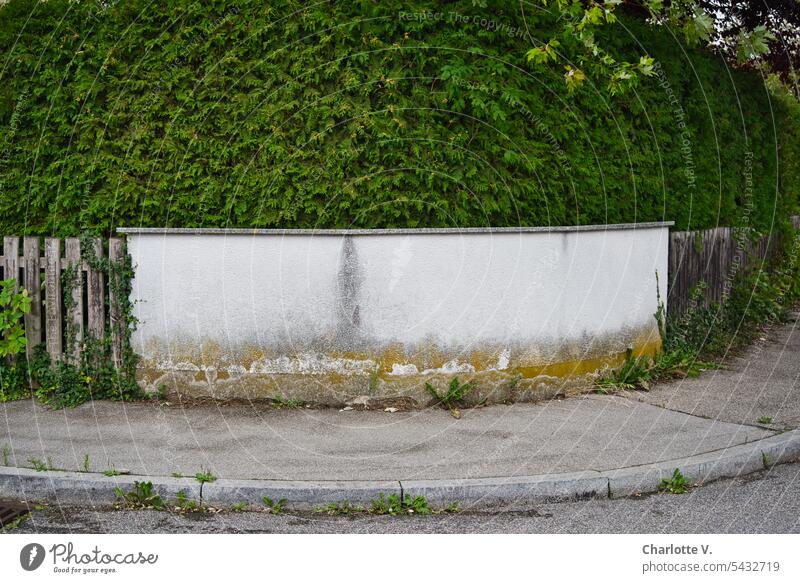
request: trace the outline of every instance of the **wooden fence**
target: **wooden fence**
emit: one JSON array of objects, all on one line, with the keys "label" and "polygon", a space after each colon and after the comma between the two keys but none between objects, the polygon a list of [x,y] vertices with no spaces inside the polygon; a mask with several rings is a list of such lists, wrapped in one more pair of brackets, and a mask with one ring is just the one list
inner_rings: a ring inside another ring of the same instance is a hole
[{"label": "wooden fence", "polygon": [[[701,281],[707,285],[700,303],[707,305],[722,301],[730,290],[736,277],[754,262],[762,262],[766,270],[770,268],[777,252],[781,249],[781,242],[777,236],[766,236],[755,242],[751,241],[742,230],[737,233],[733,228],[717,228],[701,231],[677,231],[670,234],[668,271],[668,311],[672,314],[682,314],[692,307],[691,291]],[[800,229],[800,216],[794,216],[792,221],[796,229]]]},{"label": "wooden fence", "polygon": [[[124,329],[119,302],[103,271],[93,269],[81,256],[80,240],[76,238],[63,239],[55,238],[45,238],[43,248],[39,237],[23,237],[20,248],[20,237],[3,237],[3,249],[0,257],[1,279],[16,278],[18,285],[23,285],[31,299],[31,310],[24,318],[28,357],[32,354],[34,348],[44,342],[53,361],[63,359],[78,362],[86,337],[100,339],[110,332],[112,359],[116,367],[120,365]],[[125,253],[124,239],[110,238],[107,245],[110,262],[122,262]],[[75,278],[70,301],[65,303],[62,292],[62,272],[74,269]],[[95,256],[102,259],[105,253],[102,239],[91,239],[91,247]],[[70,354],[65,354],[69,328],[72,339]]]}]

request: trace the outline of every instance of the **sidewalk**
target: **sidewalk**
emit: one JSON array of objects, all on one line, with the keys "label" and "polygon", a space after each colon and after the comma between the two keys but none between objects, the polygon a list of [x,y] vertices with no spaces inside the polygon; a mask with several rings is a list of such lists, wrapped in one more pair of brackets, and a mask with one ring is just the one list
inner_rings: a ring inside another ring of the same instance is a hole
[{"label": "sidewalk", "polygon": [[[764,464],[792,459],[800,450],[800,431],[787,431],[800,426],[800,338],[794,323],[777,328],[724,371],[710,371],[699,378],[656,386],[650,393],[629,393],[619,396],[590,395],[536,404],[515,404],[465,410],[459,421],[440,409],[400,412],[254,408],[246,405],[208,405],[185,407],[164,404],[95,402],[72,409],[50,411],[29,401],[0,404],[0,448],[4,448],[9,468],[0,468],[0,496],[56,496],[65,499],[108,500],[114,485],[149,479],[167,494],[197,487],[195,479],[174,477],[209,470],[221,480],[206,486],[205,496],[225,501],[253,498],[263,492],[283,493],[293,502],[312,504],[326,501],[370,499],[379,491],[425,492],[433,499],[481,502],[528,495],[549,498],[619,495],[651,491],[678,466],[704,480],[762,468]],[[32,458],[63,471],[34,472]],[[110,468],[129,470],[130,476],[104,477],[101,472]],[[765,415],[774,418],[769,426],[757,426],[757,420]],[[89,473],[81,472],[87,454]]]}]

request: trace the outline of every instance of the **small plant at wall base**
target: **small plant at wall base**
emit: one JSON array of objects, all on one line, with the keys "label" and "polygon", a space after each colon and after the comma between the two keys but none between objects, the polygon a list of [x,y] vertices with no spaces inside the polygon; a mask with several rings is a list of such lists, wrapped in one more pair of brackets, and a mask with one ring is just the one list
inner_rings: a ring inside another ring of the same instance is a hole
[{"label": "small plant at wall base", "polygon": [[434,386],[429,383],[425,384],[426,391],[435,399],[438,404],[450,410],[452,416],[456,418],[460,418],[460,412],[458,407],[463,406],[465,397],[474,388],[472,384],[468,383],[462,383],[456,376],[450,381],[446,393],[440,393]]}]

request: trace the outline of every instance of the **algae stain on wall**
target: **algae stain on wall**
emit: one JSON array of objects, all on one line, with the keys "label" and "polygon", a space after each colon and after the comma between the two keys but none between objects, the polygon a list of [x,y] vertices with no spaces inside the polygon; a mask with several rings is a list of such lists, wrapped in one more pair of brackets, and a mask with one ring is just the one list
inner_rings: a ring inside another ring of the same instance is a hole
[{"label": "algae stain on wall", "polygon": [[361,290],[364,279],[364,274],[359,262],[356,246],[352,236],[344,236],[342,240],[337,276],[336,289],[336,344],[344,348],[351,349],[360,346],[365,342],[362,336],[360,312],[360,302]]}]

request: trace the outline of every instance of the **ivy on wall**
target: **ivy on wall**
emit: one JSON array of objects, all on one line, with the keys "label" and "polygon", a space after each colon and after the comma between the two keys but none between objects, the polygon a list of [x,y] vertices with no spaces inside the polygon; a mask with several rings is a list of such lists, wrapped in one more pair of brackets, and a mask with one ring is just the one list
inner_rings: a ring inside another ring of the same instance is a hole
[{"label": "ivy on wall", "polygon": [[798,119],[796,104],[787,96],[774,97],[757,73],[731,70],[714,54],[685,48],[669,31],[626,18],[604,30],[610,49],[623,57],[649,51],[660,71],[623,95],[610,98],[588,82],[569,96],[561,72],[530,68],[525,56],[533,38],[549,39],[554,17],[545,11],[521,11],[518,2],[501,0],[487,8],[470,0],[439,3],[372,1],[305,3],[287,0],[271,2],[89,2],[12,0],[0,9],[0,233],[71,235],[90,229],[108,235],[116,226],[339,228],[494,226],[607,223],[674,219],[680,229],[744,224],[768,231],[774,219],[797,209]]}]

